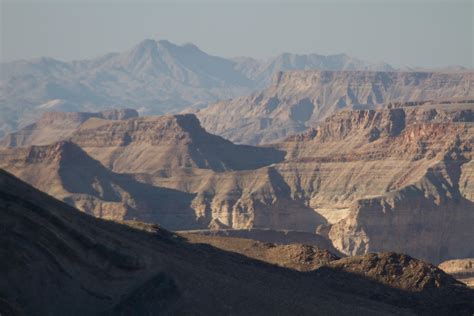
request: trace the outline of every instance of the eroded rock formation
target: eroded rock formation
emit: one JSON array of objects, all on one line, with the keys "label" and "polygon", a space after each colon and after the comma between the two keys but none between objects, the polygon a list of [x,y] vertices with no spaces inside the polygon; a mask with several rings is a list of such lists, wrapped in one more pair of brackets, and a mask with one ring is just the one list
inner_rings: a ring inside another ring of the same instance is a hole
[{"label": "eroded rock formation", "polygon": [[[472,148],[474,131],[472,103],[454,102],[443,104],[426,103],[421,104],[393,105],[386,109],[341,111],[328,118],[318,127],[267,147],[239,146],[206,132],[193,115],[137,118],[121,121],[110,121],[92,118],[86,121],[72,137],[68,146],[80,152],[73,155],[70,163],[68,168],[51,170],[52,163],[39,154],[44,151],[35,147],[6,149],[0,151],[2,167],[44,190],[92,214],[115,219],[139,219],[152,222],[159,221],[166,227],[174,229],[248,230],[299,231],[330,240],[336,249],[345,254],[358,255],[374,251],[400,251],[435,263],[452,258],[472,257],[474,235],[470,227],[474,225]],[[94,161],[94,168],[82,167],[81,161]],[[171,189],[169,199],[157,193]],[[84,185],[74,186],[78,179],[84,179]]]},{"label": "eroded rock formation", "polygon": [[[321,269],[311,273],[303,273],[278,267],[237,254],[202,245],[189,244],[182,238],[155,225],[141,232],[139,225],[133,224],[134,228],[88,216],[22,182],[0,169],[0,217],[1,221],[0,248],[0,307],[3,314],[86,314],[91,315],[140,313],[201,314],[227,314],[229,310],[238,315],[277,313],[311,315],[316,310],[326,314],[359,312],[370,315],[389,314],[439,313],[448,314],[454,312],[473,313],[473,292],[439,270],[427,271],[416,267],[429,268],[427,264],[414,260],[412,264],[401,261],[395,265],[403,275],[416,274],[417,278],[424,280],[441,280],[438,287],[420,287],[411,285],[402,291],[396,288],[398,284],[388,277],[386,282],[370,279],[363,275],[329,269]],[[354,262],[350,267],[355,270],[372,271],[374,267]],[[329,253],[323,252],[314,255],[326,262],[333,258]]]},{"label": "eroded rock formation", "polygon": [[284,153],[271,148],[261,148],[243,145],[236,145],[220,137],[207,133],[201,126],[197,118],[192,114],[154,117],[144,117],[123,121],[90,120],[80,127],[71,139],[94,158],[100,161],[107,167],[117,172],[136,173],[168,173],[175,169],[190,168],[211,169],[215,171],[253,169],[283,160]]},{"label": "eroded rock formation", "polygon": [[67,139],[85,122],[91,118],[99,118],[107,120],[124,120],[138,116],[137,111],[132,109],[114,109],[95,113],[81,112],[45,112],[36,122],[8,135],[0,141],[0,146],[7,147],[18,147],[34,145],[44,145]]},{"label": "eroded rock formation", "polygon": [[277,76],[273,85],[262,91],[246,96],[218,102],[198,111],[197,114],[203,125],[209,132],[220,135],[237,143],[260,144],[278,141],[292,134],[299,133],[322,122],[325,118],[343,109],[374,109],[385,106],[392,102],[435,100],[447,100],[455,98],[474,98],[474,73],[470,72],[455,73],[425,72],[392,72],[290,71]]}]

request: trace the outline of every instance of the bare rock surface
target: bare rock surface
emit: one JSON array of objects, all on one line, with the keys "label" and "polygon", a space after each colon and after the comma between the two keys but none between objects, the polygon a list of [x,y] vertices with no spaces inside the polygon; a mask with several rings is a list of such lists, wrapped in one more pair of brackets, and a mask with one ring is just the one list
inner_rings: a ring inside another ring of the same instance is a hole
[{"label": "bare rock surface", "polygon": [[166,40],[145,39],[127,51],[110,53],[92,59],[67,62],[45,57],[41,58],[0,63],[0,138],[33,122],[45,111],[96,112],[101,110],[126,106],[137,110],[144,115],[152,115],[174,113],[188,107],[198,108],[219,100],[244,95],[267,86],[274,74],[281,70],[302,69],[349,70],[394,70],[388,65],[383,63],[375,64],[356,59],[342,54],[326,56],[314,54],[298,55],[285,53],[270,59],[261,60],[250,58],[229,59],[208,54],[193,44],[178,45]]},{"label": "bare rock surface", "polygon": [[47,313],[53,315],[76,314],[100,315],[107,314],[186,314],[193,313],[246,315],[250,314],[289,313],[312,315],[315,310],[324,314],[407,315],[426,313],[449,314],[455,312],[461,315],[473,313],[473,292],[462,285],[450,282],[440,283],[440,288],[425,288],[421,292],[397,289],[359,275],[326,269],[304,273],[275,266],[240,255],[204,245],[190,244],[181,238],[158,227],[150,227],[132,223],[135,228],[94,218],[82,213],[20,181],[4,171],[0,171],[0,215],[1,219],[0,250],[0,292],[2,313],[39,315]]},{"label": "bare rock surface", "polygon": [[0,141],[0,146],[7,147],[18,147],[34,145],[45,145],[68,139],[79,127],[89,119],[94,118],[99,118],[107,120],[124,120],[138,116],[137,111],[132,109],[115,109],[95,113],[81,112],[45,112],[36,122],[8,135]]},{"label": "bare rock surface", "polygon": [[[75,155],[63,155],[64,168],[51,169],[49,159],[42,163],[40,158],[48,155],[38,148],[11,148],[0,151],[1,166],[43,190],[91,214],[113,219],[138,219],[151,222],[161,222],[164,227],[176,230],[188,229],[297,231],[303,233],[296,242],[304,242],[309,233],[329,241],[337,250],[346,255],[361,255],[369,252],[392,251],[402,252],[437,264],[447,259],[473,257],[474,234],[471,228],[474,224],[472,147],[473,141],[473,103],[456,101],[448,103],[392,104],[383,109],[342,111],[331,116],[316,128],[267,147],[239,146],[206,132],[193,115],[135,118],[123,121],[111,121],[93,118],[86,121],[71,139],[82,152]],[[83,161],[95,161],[93,168],[73,168],[74,156],[84,157]],[[79,185],[77,181],[87,176],[88,180]],[[125,176],[128,187],[122,183]],[[165,192],[171,192],[167,200]]]},{"label": "bare rock surface", "polygon": [[138,173],[168,173],[173,169],[188,168],[211,169],[215,171],[254,169],[280,161],[284,158],[284,153],[272,148],[262,148],[244,145],[236,145],[220,137],[207,133],[201,126],[197,118],[191,114],[184,115],[143,117],[122,121],[91,120],[82,125],[76,133],[72,136],[71,140],[82,148],[91,156],[100,161],[107,167],[117,172]]},{"label": "bare rock surface", "polygon": [[261,144],[279,141],[292,134],[299,133],[317,125],[327,117],[343,109],[373,109],[386,106],[391,102],[435,100],[447,100],[455,98],[474,99],[474,73],[470,72],[453,73],[429,72],[397,72],[325,71],[289,71],[276,76],[273,85],[259,92],[246,96],[218,102],[198,111],[197,114],[203,125],[209,132],[220,135],[237,143]]},{"label": "bare rock surface", "polygon": [[338,113],[330,118],[317,129],[300,136],[290,138],[276,147],[287,152],[287,160],[278,167],[285,181],[292,181],[289,186],[296,189],[295,194],[300,193],[318,213],[326,217],[330,228],[327,236],[332,240],[335,247],[344,253],[354,255],[372,251],[395,250],[411,254],[436,263],[451,257],[470,257],[473,250],[470,245],[474,237],[468,226],[474,222],[474,209],[470,194],[473,129],[472,119],[468,119],[472,112],[472,106],[468,104],[461,107],[441,106],[415,107],[381,110],[363,110]]},{"label": "bare rock surface", "polygon": [[[187,232],[181,235],[193,243],[199,243],[209,244],[221,249],[238,253],[263,261],[300,271],[314,271],[317,275],[322,275],[328,272],[335,273],[334,280],[342,285],[345,274],[362,277],[387,285],[393,288],[419,294],[421,298],[427,293],[441,291],[462,305],[464,294],[456,289],[463,285],[452,277],[436,266],[416,259],[406,255],[391,252],[379,253],[371,253],[359,256],[340,258],[328,251],[312,246],[300,244],[283,245],[272,243],[263,243],[248,239],[211,235],[206,235]],[[378,295],[374,295],[384,300],[397,301],[397,297],[384,297],[384,294]],[[442,304],[437,304],[437,313],[444,313],[444,308]],[[445,291],[448,287],[452,290]],[[425,297],[426,301],[432,300]]]},{"label": "bare rock surface", "polygon": [[171,229],[183,228],[192,229],[203,227],[197,222],[193,211],[190,206],[193,195],[171,189],[154,187],[137,181],[129,175],[115,173],[87,155],[83,150],[74,143],[64,141],[50,145],[6,149],[0,152],[0,166],[31,184],[37,188],[66,202],[89,214],[99,217],[112,220],[135,219],[147,222],[160,222]]},{"label": "bare rock surface", "polygon": [[439,268],[448,273],[456,278],[460,281],[466,284],[471,287],[474,287],[474,258],[466,258],[464,259],[454,259],[445,261],[439,264]]},{"label": "bare rock surface", "polygon": [[194,243],[205,243],[224,250],[240,253],[249,257],[281,266],[291,268],[300,271],[311,271],[332,261],[339,259],[339,257],[325,249],[303,244],[289,244],[285,245],[266,242],[257,241],[250,239],[213,235],[208,235],[187,232],[179,234]]}]

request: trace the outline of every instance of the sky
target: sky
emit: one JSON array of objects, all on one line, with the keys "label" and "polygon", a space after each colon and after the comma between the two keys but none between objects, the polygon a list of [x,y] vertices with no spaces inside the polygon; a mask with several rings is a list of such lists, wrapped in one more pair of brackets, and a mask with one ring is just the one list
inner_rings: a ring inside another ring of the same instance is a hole
[{"label": "sky", "polygon": [[343,53],[372,62],[384,61],[396,67],[443,67],[449,65],[459,65],[474,68],[474,0],[384,0],[360,1],[354,0],[276,1],[272,0],[242,1],[223,0],[219,1],[120,1],[104,0],[100,1],[84,0],[0,0],[1,20],[0,60],[7,61],[47,56],[66,61],[91,58],[107,53],[125,51],[146,38],[165,39],[178,44],[193,43],[209,54],[225,57],[249,56],[259,58],[271,57],[283,52],[300,53],[338,54]]}]

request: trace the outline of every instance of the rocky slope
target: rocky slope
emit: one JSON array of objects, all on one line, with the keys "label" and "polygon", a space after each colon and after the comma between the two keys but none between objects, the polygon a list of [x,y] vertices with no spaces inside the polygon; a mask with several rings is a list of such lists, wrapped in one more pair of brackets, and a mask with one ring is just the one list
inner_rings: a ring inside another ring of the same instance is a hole
[{"label": "rocky slope", "polygon": [[456,259],[450,260],[443,262],[438,267],[447,273],[448,273],[456,278],[460,281],[466,284],[471,287],[474,287],[474,258],[467,258],[465,259]]},{"label": "rocky slope", "polygon": [[256,241],[256,244],[275,244],[284,245],[301,244],[306,246],[310,246],[328,251],[336,256],[345,256],[332,246],[332,244],[330,240],[313,232],[309,232],[286,230],[258,229],[259,228],[245,229],[225,229],[213,226],[214,223],[211,223],[212,229],[186,230],[176,232],[182,235],[189,234],[195,239],[209,240],[211,242],[217,240],[222,240],[223,241],[236,239],[237,240],[249,240]]},{"label": "rocky slope", "polygon": [[147,114],[179,109],[191,105],[205,103],[221,98],[238,95],[250,91],[251,81],[234,69],[234,62],[226,59],[208,55],[191,44],[179,46],[167,41],[144,40],[126,52],[108,54],[94,59],[70,62],[64,62],[49,58],[17,61],[1,64],[0,91],[0,115],[0,130],[6,132],[23,126],[35,119],[37,115],[44,111],[98,111],[104,109],[121,107],[125,105]]},{"label": "rocky slope", "polygon": [[249,239],[230,237],[214,236],[186,232],[180,234],[193,243],[200,243],[209,244],[217,248],[242,254],[246,256],[277,265],[301,271],[312,271],[331,262],[339,259],[339,257],[326,249],[302,244],[290,244],[286,245],[271,243],[265,243]]},{"label": "rocky slope", "polygon": [[474,72],[451,73],[427,72],[411,72],[309,71],[292,71],[294,72],[279,73],[275,78],[272,86],[260,92],[256,92],[248,96],[218,102],[198,111],[197,114],[203,125],[209,132],[220,135],[237,143],[259,144],[272,142],[283,139],[289,135],[301,132],[317,125],[330,115],[343,109],[375,109],[391,102],[403,101],[443,100],[457,98],[474,98]]},{"label": "rocky slope", "polygon": [[354,255],[370,251],[399,250],[435,262],[448,258],[459,258],[472,256],[473,249],[471,245],[474,235],[468,227],[474,224],[474,208],[470,192],[473,131],[472,104],[457,105],[409,107],[379,111],[367,110],[338,113],[315,130],[281,143],[278,148],[287,150],[287,161],[279,170],[295,190],[293,194],[302,196],[309,201],[309,205],[326,218],[329,225],[321,230],[323,235],[327,232],[335,247],[345,253]]},{"label": "rocky slope", "polygon": [[150,182],[155,185],[196,193],[192,208],[213,227],[246,229],[255,228],[287,229],[317,233],[330,239],[339,251],[353,255],[374,251],[397,250],[437,263],[450,258],[472,257],[474,235],[470,228],[474,223],[474,208],[472,202],[472,176],[473,104],[456,104],[408,106],[382,110],[345,111],[334,115],[318,128],[275,145],[278,150],[286,151],[285,161],[249,172],[179,174],[165,178],[156,175],[140,177],[140,181]]},{"label": "rocky slope", "polygon": [[189,168],[211,169],[215,171],[253,169],[283,160],[284,153],[274,149],[240,145],[236,145],[220,137],[208,133],[201,127],[200,123],[193,114],[182,115],[153,117],[145,117],[122,121],[91,120],[81,126],[71,139],[75,143],[85,150],[89,155],[100,161],[107,167],[117,172],[138,173],[159,173],[166,174],[176,169]]},{"label": "rocky slope", "polygon": [[304,55],[287,53],[283,53],[273,58],[266,60],[259,60],[251,58],[235,58],[236,64],[235,68],[242,72],[245,76],[256,82],[256,86],[261,90],[271,84],[272,77],[280,71],[303,70],[312,70],[316,69],[320,70],[335,71],[390,71],[394,70],[391,66],[385,63],[371,63],[354,58],[343,54],[331,55],[327,56],[316,54],[310,54]]},{"label": "rocky slope", "polygon": [[[402,291],[363,276],[331,269],[321,269],[311,273],[303,273],[281,268],[207,246],[190,244],[181,238],[155,226],[143,231],[88,216],[36,190],[3,171],[0,171],[0,214],[2,226],[0,254],[2,268],[0,280],[1,313],[8,315],[40,315],[46,313],[53,315],[76,314],[100,315],[107,314],[195,314],[233,314],[237,315],[279,313],[314,314],[314,310],[326,314],[346,314],[361,313],[369,315],[405,315],[429,313],[469,315],[473,310],[473,293],[440,271],[413,270],[410,264],[399,263],[397,267],[404,274],[417,273],[417,278],[435,280],[440,276],[442,280],[433,287],[409,287]],[[422,262],[414,262],[418,266],[430,267]]]},{"label": "rocky slope", "polygon": [[91,118],[99,118],[107,120],[124,120],[139,116],[135,109],[117,109],[93,113],[83,112],[45,112],[36,122],[25,127],[16,132],[8,134],[5,138],[0,141],[0,146],[5,147],[17,147],[33,145],[44,145],[67,139],[86,121]]},{"label": "rocky slope", "polygon": [[146,39],[127,51],[119,53],[110,53],[94,59],[69,62],[65,62],[49,58],[23,60],[0,64],[0,137],[32,123],[43,111],[83,111],[94,112],[105,109],[125,106],[135,108],[143,114],[160,114],[179,111],[187,107],[199,107],[221,99],[248,94],[256,88],[265,86],[274,72],[283,69],[358,69],[387,70],[388,65],[375,65],[342,55],[322,56],[314,54],[306,56],[284,54],[270,60],[257,60],[249,58],[234,60],[208,55],[193,44],[177,45],[165,40],[158,41]]},{"label": "rocky slope", "polygon": [[448,261],[440,265],[440,269],[434,266],[418,260],[406,255],[394,253],[371,253],[359,256],[341,258],[326,250],[317,247],[301,244],[292,244],[284,245],[272,243],[263,243],[249,239],[229,237],[204,235],[188,232],[180,234],[193,243],[206,243],[221,249],[239,253],[253,258],[300,271],[313,271],[325,266],[336,270],[365,276],[396,288],[415,291],[421,291],[425,289],[442,287],[449,284],[453,285],[458,283],[439,269],[454,271],[470,268],[469,261],[461,259]]},{"label": "rocky slope", "polygon": [[[35,165],[27,158],[31,149],[19,148],[0,151],[2,166],[29,182],[93,214],[121,219],[139,215],[140,219],[153,222],[160,221],[166,227],[174,229],[207,229],[228,231],[237,236],[236,230],[252,230],[248,234],[263,241],[277,241],[280,231],[290,231],[304,240],[313,240],[306,235],[316,233],[321,242],[330,240],[335,249],[345,254],[358,255],[374,251],[399,251],[435,263],[454,258],[472,257],[474,236],[471,228],[474,224],[472,147],[474,131],[473,104],[459,102],[440,104],[411,102],[405,104],[391,103],[386,109],[343,111],[331,116],[317,128],[268,147],[237,146],[218,137],[207,134],[199,125],[195,117],[190,115],[138,118],[122,121],[108,121],[93,118],[84,123],[72,138],[84,151],[80,155],[89,155],[113,170],[104,175],[104,184],[119,173],[140,186],[135,191],[125,187],[124,192],[161,192],[166,188],[179,198],[183,206],[173,211],[173,198],[156,209],[154,203],[163,203],[157,198],[122,193],[115,198],[116,217],[111,205],[106,213],[101,213],[95,205],[64,198],[62,189],[55,192],[55,187],[61,188],[71,184],[61,178],[53,186],[49,162]],[[69,180],[82,173],[88,174],[87,191],[77,191],[111,202],[91,188],[96,171],[88,173],[73,165],[68,169]],[[140,211],[123,211],[129,207],[133,210],[146,210],[140,215]],[[265,235],[264,230],[272,232]]]},{"label": "rocky slope", "polygon": [[39,189],[64,201],[91,215],[98,217],[115,220],[134,219],[149,222],[159,222],[171,229],[190,229],[202,227],[202,224],[198,223],[190,206],[193,195],[170,189],[154,187],[137,181],[128,175],[114,173],[89,156],[75,144],[68,142],[58,142],[51,145],[4,149],[0,151],[0,168],[5,169]]},{"label": "rocky slope", "polygon": [[[169,229],[187,229],[206,228],[210,225],[238,228],[304,229],[310,231],[321,222],[321,217],[300,202],[291,200],[286,189],[280,187],[281,181],[271,169],[251,170],[283,159],[284,153],[275,149],[233,144],[219,137],[205,133],[193,115],[138,118],[124,121],[88,120],[71,139],[76,143],[65,142],[44,146],[33,146],[21,148],[7,148],[0,151],[0,166],[40,189],[79,208],[87,213],[110,219],[137,219],[150,222],[159,222]],[[254,199],[242,199],[240,203],[228,199],[238,187],[238,181],[243,187],[254,188],[243,192],[247,197],[261,189],[282,192],[275,204],[262,195]],[[107,169],[97,160],[101,160],[103,164],[113,170]],[[136,175],[117,174],[116,172],[127,173]]]}]

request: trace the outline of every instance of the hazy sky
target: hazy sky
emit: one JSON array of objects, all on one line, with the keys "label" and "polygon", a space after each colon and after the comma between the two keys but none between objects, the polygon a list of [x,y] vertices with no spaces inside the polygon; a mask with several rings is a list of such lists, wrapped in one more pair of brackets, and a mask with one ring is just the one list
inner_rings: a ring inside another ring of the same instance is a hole
[{"label": "hazy sky", "polygon": [[406,66],[438,67],[452,65],[474,66],[474,0],[424,1],[392,1],[388,0],[368,1],[229,1],[157,1],[149,2],[101,0],[96,1],[51,0],[47,1],[1,0],[1,59],[5,61],[44,56],[67,60],[90,58],[109,52],[126,50],[146,38],[166,39],[179,44],[191,42],[210,54],[228,57],[240,56],[269,57],[282,52],[331,54],[344,53],[371,61],[385,61],[397,67]]}]

